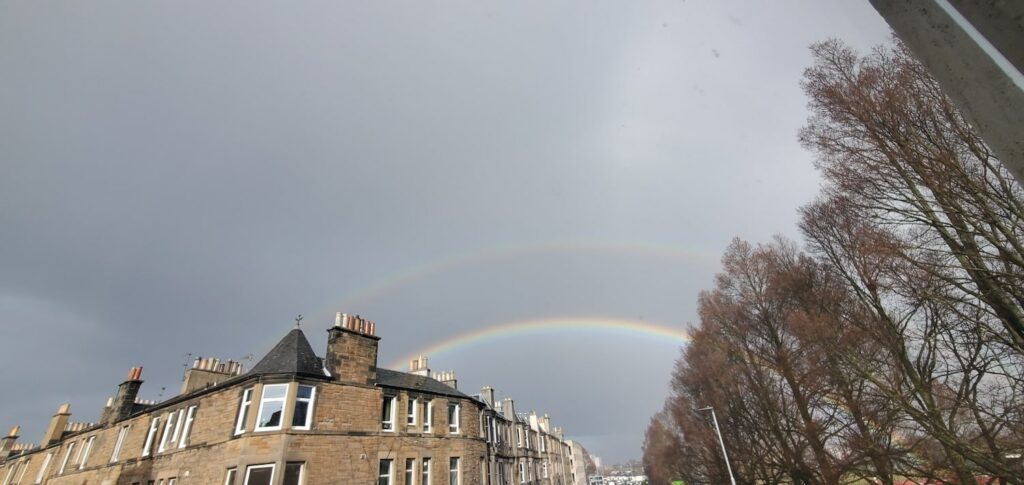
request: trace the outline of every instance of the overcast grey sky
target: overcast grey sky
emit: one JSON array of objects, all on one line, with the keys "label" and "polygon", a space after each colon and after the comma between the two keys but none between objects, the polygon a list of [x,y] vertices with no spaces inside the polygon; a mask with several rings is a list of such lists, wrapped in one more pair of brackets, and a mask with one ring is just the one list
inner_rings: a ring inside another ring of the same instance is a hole
[{"label": "overcast grey sky", "polygon": [[[334,311],[354,312],[377,322],[382,366],[474,329],[517,321],[577,317],[653,323],[680,329],[695,320],[696,293],[711,285],[719,254],[734,235],[761,242],[776,233],[794,234],[795,209],[812,198],[820,182],[795,134],[808,115],[799,77],[810,62],[808,44],[835,36],[863,49],[887,40],[888,29],[866,0],[742,1],[713,0],[560,2],[501,2],[0,2],[0,342],[1,426],[22,424],[24,441],[37,441],[57,405],[68,400],[77,420],[96,421],[100,407],[133,365],[145,366],[143,398],[169,397],[177,391],[186,354],[235,358],[266,352],[303,313],[306,333],[321,356]],[[544,412],[608,463],[639,457],[644,427],[663,401],[679,342],[648,334],[556,329],[514,333],[430,355],[434,370],[454,370],[467,393],[489,384],[524,411]]]}]

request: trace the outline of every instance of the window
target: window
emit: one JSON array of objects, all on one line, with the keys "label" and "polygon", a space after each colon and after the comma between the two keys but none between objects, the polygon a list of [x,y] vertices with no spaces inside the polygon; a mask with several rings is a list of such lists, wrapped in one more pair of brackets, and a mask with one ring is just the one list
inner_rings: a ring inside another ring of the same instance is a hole
[{"label": "window", "polygon": [[[167,482],[167,485],[176,485],[176,477],[171,477],[173,478],[169,478]],[[180,415],[179,418],[180,420]]]},{"label": "window", "polygon": [[378,485],[391,485],[392,460],[388,459],[381,459],[379,462],[379,472]]},{"label": "window", "polygon": [[95,439],[95,435],[88,438],[83,447],[82,454],[79,461],[79,471],[85,468],[91,449]]},{"label": "window", "polygon": [[451,457],[449,465],[449,485],[459,485],[460,481],[460,459],[457,457]]},{"label": "window", "polygon": [[521,448],[523,446],[522,441],[522,428],[521,428],[517,426],[516,429],[516,441],[517,447]]},{"label": "window", "polygon": [[448,412],[449,434],[459,434],[459,417],[460,405],[451,403],[448,406]]},{"label": "window", "polygon": [[304,467],[304,462],[288,462],[285,466],[283,481],[283,485],[300,485],[303,477]]},{"label": "window", "polygon": [[547,460],[546,460],[542,462],[542,477],[544,478],[548,478],[548,464]]},{"label": "window", "polygon": [[234,485],[236,473],[237,473],[237,468],[231,468],[227,470],[225,482],[224,485]]},{"label": "window", "polygon": [[427,433],[431,432],[432,428],[432,423],[433,407],[432,402],[426,400],[423,404],[423,432]]},{"label": "window", "polygon": [[157,432],[159,424],[159,417],[155,417],[151,420],[151,424],[145,440],[144,447],[142,453],[142,457],[149,456],[152,448],[153,441]]},{"label": "window", "polygon": [[21,464],[18,475],[13,483],[18,484],[22,483],[23,478],[29,467],[32,460],[28,459],[21,462]]},{"label": "window", "polygon": [[16,463],[9,468],[7,473],[3,480],[2,484],[9,484],[12,477],[17,470],[18,466]]},{"label": "window", "polygon": [[158,452],[162,453],[166,450],[167,444],[171,438],[171,434],[175,423],[175,414],[173,411],[168,413],[163,432],[161,436],[160,443],[158,448]]},{"label": "window", "polygon": [[64,474],[66,466],[68,462],[75,447],[76,443],[73,442],[69,444],[59,469],[58,474]]},{"label": "window", "polygon": [[520,483],[525,483],[525,466],[524,462],[519,462],[519,478]]},{"label": "window", "polygon": [[407,458],[405,462],[405,485],[414,485],[415,471],[415,458]]},{"label": "window", "polygon": [[120,452],[126,438],[126,436],[129,430],[130,426],[123,426],[119,431],[112,453],[110,460],[111,463],[118,461]]},{"label": "window", "polygon": [[188,408],[183,427],[178,444],[179,449],[188,446],[192,424],[193,423],[197,406],[192,405]]},{"label": "window", "polygon": [[395,405],[396,398],[385,396],[383,400],[381,416],[382,430],[387,431],[394,431]]},{"label": "window", "polygon": [[249,388],[243,391],[243,393],[238,414],[236,421],[235,432],[235,436],[244,433],[248,412],[251,405],[253,389]]},{"label": "window", "polygon": [[174,430],[170,442],[176,442],[179,438],[185,411],[184,409],[180,409],[176,417],[175,421],[175,425]]},{"label": "window", "polygon": [[315,396],[315,387],[303,385],[299,385],[296,394],[295,407],[291,426],[295,429],[301,429],[306,430],[310,429],[311,425],[313,405]]},{"label": "window", "polygon": [[266,464],[264,465],[252,465],[247,467],[244,485],[271,485],[274,475],[275,464]]},{"label": "window", "polygon": [[39,471],[34,482],[36,484],[41,484],[49,465],[52,460],[54,454],[55,453],[51,452],[46,455]]},{"label": "window", "polygon": [[539,443],[539,447],[541,452],[546,452],[546,437],[542,435],[538,435]]},{"label": "window", "polygon": [[415,425],[416,419],[416,411],[418,403],[418,400],[416,399],[409,398],[407,402],[407,425]]},{"label": "window", "polygon": [[264,385],[262,393],[259,411],[255,431],[262,431],[277,430],[281,429],[282,416],[284,412],[284,408],[288,384],[275,384],[271,385]]},{"label": "window", "polygon": [[421,485],[430,485],[430,472],[431,458],[421,458]]}]

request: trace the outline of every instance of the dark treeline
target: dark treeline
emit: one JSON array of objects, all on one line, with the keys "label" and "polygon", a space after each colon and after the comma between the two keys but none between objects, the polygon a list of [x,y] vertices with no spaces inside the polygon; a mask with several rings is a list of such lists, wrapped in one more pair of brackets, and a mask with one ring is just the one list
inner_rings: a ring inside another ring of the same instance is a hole
[{"label": "dark treeline", "polygon": [[714,407],[738,484],[823,484],[976,483],[1022,484],[1020,456],[1024,449],[1024,205],[1021,189],[920,65],[902,46],[883,47],[862,56],[835,40],[812,46],[815,61],[802,80],[812,113],[799,138],[815,155],[825,183],[819,198],[801,210],[802,243],[779,238],[761,245],[735,240],[722,257],[723,269],[710,289],[699,296],[699,323],[673,372],[671,397],[648,425],[643,463],[654,485],[681,478],[688,484],[729,484],[723,458],[704,406]]}]

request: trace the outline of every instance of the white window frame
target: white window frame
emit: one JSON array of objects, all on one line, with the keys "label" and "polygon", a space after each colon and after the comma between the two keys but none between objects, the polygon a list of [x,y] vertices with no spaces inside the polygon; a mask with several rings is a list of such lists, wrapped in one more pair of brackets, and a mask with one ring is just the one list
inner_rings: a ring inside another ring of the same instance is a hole
[{"label": "white window frame", "polygon": [[237,468],[233,467],[234,468],[228,468],[226,472],[225,480],[224,485],[233,485],[237,474]]},{"label": "white window frame", "polygon": [[179,410],[175,419],[175,425],[171,439],[169,443],[175,443],[179,438],[183,420],[184,416],[185,409],[183,408]]},{"label": "white window frame", "polygon": [[[453,404],[449,404],[449,420],[448,426],[449,430],[449,434],[460,434],[460,417],[461,405],[457,403]],[[450,419],[454,415],[454,420]],[[451,412],[454,407],[454,413]]]},{"label": "white window frame", "polygon": [[[394,485],[394,459],[378,459],[378,472],[376,484],[379,485],[380,483],[380,479],[386,477],[387,479],[387,485]],[[382,463],[387,462],[388,466],[387,474],[385,475],[380,473],[380,466]]]},{"label": "white window frame", "polygon": [[149,456],[152,450],[152,446],[158,430],[159,428],[160,419],[158,416],[152,418],[151,421],[142,452],[142,457],[146,457]]},{"label": "white window frame", "polygon": [[241,401],[236,419],[234,435],[240,435],[245,432],[246,420],[248,412],[251,407],[254,388],[251,387],[243,390]]},{"label": "white window frame", "polygon": [[547,460],[543,460],[542,463],[542,478],[548,478],[548,464]]},{"label": "white window frame", "polygon": [[110,463],[114,463],[119,461],[119,456],[128,432],[130,428],[130,424],[125,426],[122,426],[118,432],[118,435],[113,449],[111,454]]},{"label": "white window frame", "polygon": [[48,467],[52,460],[54,453],[50,451],[45,457],[34,482],[37,485],[42,483],[44,477]]},{"label": "white window frame", "polygon": [[406,424],[409,426],[415,426],[417,417],[417,409],[419,405],[419,398],[407,398],[407,420]]},{"label": "white window frame", "polygon": [[79,460],[79,465],[78,469],[80,470],[84,469],[96,437],[97,436],[93,435],[86,440],[83,446],[81,456]]},{"label": "white window frame", "polygon": [[17,476],[14,483],[21,484],[28,469],[31,463],[31,459],[26,459],[21,462],[21,466]]},{"label": "white window frame", "polygon": [[[460,457],[449,457],[449,485],[461,485],[461,461]],[[453,461],[455,466],[453,468],[452,466]],[[454,484],[452,480],[454,474]]]},{"label": "white window frame", "polygon": [[546,452],[546,439],[545,435],[541,434],[538,434],[539,446],[540,452]]},{"label": "white window frame", "polygon": [[170,440],[174,425],[176,420],[175,419],[176,413],[172,411],[166,414],[167,415],[162,435],[161,435],[157,453],[163,453],[167,448],[168,441]]},{"label": "white window frame", "polygon": [[432,459],[428,457],[421,458],[420,473],[420,477],[421,485],[430,485],[431,473],[431,467]]},{"label": "white window frame", "polygon": [[11,466],[8,470],[7,468],[7,473],[3,480],[2,484],[6,485],[10,483],[11,478],[14,474],[17,469],[18,468],[17,463],[11,465]]},{"label": "white window frame", "polygon": [[[284,383],[280,384],[267,384],[263,386],[254,432],[269,431],[276,431],[282,429],[287,412],[287,398],[289,383]],[[282,403],[280,420],[277,426],[261,426],[264,408],[264,404],[268,402],[278,402],[279,401]],[[283,396],[279,398],[266,398],[267,389],[284,387],[285,391]]]},{"label": "white window frame", "polygon": [[522,429],[520,426],[516,426],[516,440],[517,448],[522,448],[523,446],[523,442]]},{"label": "white window frame", "polygon": [[188,446],[188,439],[190,438],[190,434],[192,430],[192,426],[197,408],[196,404],[188,407],[181,434],[179,438],[178,445],[179,450]]},{"label": "white window frame", "polygon": [[384,396],[382,402],[382,406],[384,406],[386,402],[390,401],[389,412],[387,419],[381,419],[381,429],[385,432],[395,432],[396,428],[395,424],[397,397],[395,396]]},{"label": "white window frame", "polygon": [[247,466],[245,475],[244,480],[244,485],[248,485],[250,477],[251,471],[255,469],[270,468],[271,472],[270,483],[273,485],[275,476],[276,468],[275,464],[271,463],[272,464],[251,465]]},{"label": "white window frame", "polygon": [[69,444],[62,462],[57,475],[63,475],[66,469],[66,466],[76,446],[77,442],[71,442]]},{"label": "white window frame", "polygon": [[423,432],[428,433],[432,432],[433,401],[427,399],[426,404],[426,408],[423,419]]},{"label": "white window frame", "polygon": [[[296,390],[296,403],[301,402],[307,402],[305,421],[303,425],[299,426],[293,426],[292,429],[301,430],[310,430],[311,426],[317,388],[316,386],[299,384]],[[309,398],[303,398],[299,397],[298,390],[302,387],[307,387],[311,389],[310,396]],[[293,414],[298,408],[297,403],[293,408]]]},{"label": "white window frame", "polygon": [[405,485],[415,485],[417,472],[416,462],[416,458],[406,458],[405,469]]},{"label": "white window frame", "polygon": [[525,471],[526,467],[525,466],[525,462],[521,461],[519,463],[519,471],[520,483],[525,483],[526,479]]}]

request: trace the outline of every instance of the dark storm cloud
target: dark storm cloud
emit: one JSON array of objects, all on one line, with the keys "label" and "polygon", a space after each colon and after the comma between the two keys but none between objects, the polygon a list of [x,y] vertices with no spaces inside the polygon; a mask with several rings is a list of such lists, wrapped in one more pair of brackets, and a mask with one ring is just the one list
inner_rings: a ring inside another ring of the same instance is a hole
[{"label": "dark storm cloud", "polygon": [[[332,311],[353,311],[379,322],[383,363],[482,325],[560,315],[596,315],[680,325],[695,319],[695,293],[711,283],[716,255],[734,235],[762,240],[777,232],[792,232],[795,207],[811,198],[818,180],[794,136],[807,113],[797,80],[809,61],[806,45],[835,35],[863,48],[885,39],[884,25],[864,1],[833,2],[533,2],[529,3],[329,2],[6,2],[0,4],[0,333],[3,395],[0,425],[23,424],[25,441],[36,441],[53,407],[70,400],[77,419],[94,420],[105,398],[133,365],[145,365],[143,398],[173,395],[187,352],[231,358],[265,351],[287,330],[295,313],[314,315],[305,326],[319,353]],[[642,430],[664,397],[676,344],[604,334],[562,333],[506,339],[435,356],[434,367],[456,369],[468,390],[489,383],[524,407],[546,413],[610,462],[638,456]],[[479,259],[402,280],[411,269],[501,247],[533,247],[561,241],[608,241],[634,250],[550,250]],[[404,281],[373,298],[338,307],[379,280]],[[692,260],[668,258],[643,249],[645,244],[705,255]]]}]

